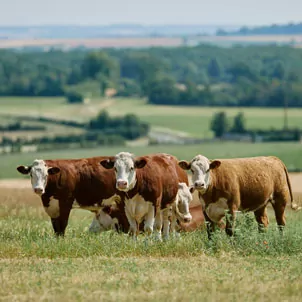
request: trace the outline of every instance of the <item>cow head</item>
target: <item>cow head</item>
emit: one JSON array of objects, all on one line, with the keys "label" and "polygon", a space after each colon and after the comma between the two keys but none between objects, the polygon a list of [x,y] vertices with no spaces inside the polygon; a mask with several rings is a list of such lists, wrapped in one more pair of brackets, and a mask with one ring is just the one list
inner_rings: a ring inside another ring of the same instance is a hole
[{"label": "cow head", "polygon": [[179,183],[178,186],[178,190],[176,208],[176,212],[177,216],[181,221],[186,222],[190,222],[192,218],[192,217],[189,211],[189,205],[193,198],[189,188],[186,184],[187,183]]},{"label": "cow head", "polygon": [[115,168],[116,182],[116,187],[118,190],[126,192],[134,188],[136,183],[136,170],[144,167],[147,162],[145,158],[141,158],[135,159],[131,153],[125,152],[120,152],[112,159],[102,160],[101,165],[107,169]]},{"label": "cow head", "polygon": [[116,218],[112,218],[110,215],[112,210],[112,206],[104,206],[98,211],[97,211],[95,216],[89,228],[90,233],[91,232],[102,232],[110,230],[118,227],[118,222]]},{"label": "cow head", "polygon": [[26,174],[24,175],[30,174],[32,187],[35,193],[39,195],[40,196],[45,193],[45,188],[47,183],[48,175],[52,175],[60,172],[60,168],[56,167],[48,167],[45,162],[44,160],[40,160],[36,159],[31,166],[18,166],[17,169],[21,174]]},{"label": "cow head", "polygon": [[[206,157],[201,155],[197,155],[190,161],[192,162],[183,161],[179,161],[178,164],[182,169],[187,170],[191,170],[192,174],[192,181],[194,189],[198,190],[202,194],[206,192],[208,187],[210,184],[210,170],[212,170],[218,168],[221,164],[220,160],[215,160],[211,161],[207,158]],[[193,191],[192,188],[191,191]]]}]

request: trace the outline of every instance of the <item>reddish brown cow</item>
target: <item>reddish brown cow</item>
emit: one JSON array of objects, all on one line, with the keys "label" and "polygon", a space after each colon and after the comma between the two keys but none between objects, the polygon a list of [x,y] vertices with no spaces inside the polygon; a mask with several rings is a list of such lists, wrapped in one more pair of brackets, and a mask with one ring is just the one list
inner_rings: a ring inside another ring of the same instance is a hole
[{"label": "reddish brown cow", "polygon": [[[157,235],[160,240],[161,236],[162,221],[161,216],[161,210],[166,211],[169,205],[176,201],[178,189],[178,183],[181,182],[188,184],[188,178],[186,173],[178,167],[176,157],[168,154],[157,154],[135,158],[129,152],[121,152],[114,157],[101,161],[101,165],[108,169],[114,169],[116,177],[116,187],[119,192],[124,192],[125,198],[125,213],[128,219],[130,226],[130,231],[135,239],[139,231],[139,225],[144,218],[144,231],[150,235],[153,231],[154,222]],[[164,236],[168,237],[169,230],[166,226],[170,224],[165,222],[169,217],[164,214]]]},{"label": "reddish brown cow", "polygon": [[259,225],[259,230],[268,225],[268,218],[266,212],[266,206],[270,202],[274,209],[278,227],[282,230],[285,225],[285,218],[284,213],[286,204],[290,202],[293,209],[298,209],[297,205],[293,202],[292,192],[287,170],[284,164],[279,158],[271,156],[265,157],[242,158],[215,160],[211,161],[207,158],[201,155],[197,155],[189,162],[180,160],[179,165],[186,170],[191,170],[194,189],[198,190],[200,199],[203,205],[205,219],[209,222],[207,225],[209,239],[215,223],[219,223],[225,215],[225,211],[229,211],[229,218],[226,223],[226,233],[233,236],[233,223],[236,211],[240,210],[245,211],[253,211],[256,219]]},{"label": "reddish brown cow", "polygon": [[40,196],[46,213],[50,216],[53,228],[56,235],[64,235],[65,230],[67,225],[70,212],[76,202],[79,207],[89,209],[89,207],[112,201],[120,198],[115,193],[115,176],[113,171],[105,169],[99,165],[100,161],[108,159],[108,157],[96,157],[92,158],[76,159],[67,160],[63,159],[53,160],[35,160],[31,166],[20,166],[16,169],[23,174],[30,174],[32,186],[35,193]]}]

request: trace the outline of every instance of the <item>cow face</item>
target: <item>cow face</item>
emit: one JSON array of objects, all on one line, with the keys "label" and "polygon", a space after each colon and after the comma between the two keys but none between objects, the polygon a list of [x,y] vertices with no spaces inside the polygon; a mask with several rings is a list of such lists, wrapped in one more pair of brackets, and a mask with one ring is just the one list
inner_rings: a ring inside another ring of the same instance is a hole
[{"label": "cow face", "polygon": [[89,228],[89,231],[92,232],[102,232],[110,230],[115,228],[118,223],[117,219],[110,216],[111,210],[111,206],[106,206],[102,208],[96,213],[96,214]]},{"label": "cow face", "polygon": [[143,158],[135,159],[131,153],[125,152],[120,152],[115,156],[114,160],[109,159],[101,162],[101,165],[107,169],[114,168],[116,177],[116,187],[118,190],[126,192],[134,188],[136,181],[136,169],[142,168],[146,165],[147,161]]},{"label": "cow face", "polygon": [[178,197],[176,207],[176,213],[179,219],[184,222],[190,222],[192,218],[192,217],[189,211],[189,205],[193,198],[189,188],[186,184],[187,183],[179,183],[178,186]]},{"label": "cow face", "polygon": [[202,194],[206,192],[208,187],[210,183],[210,170],[218,168],[221,164],[221,162],[217,160],[210,161],[209,159],[204,156],[200,155],[198,155],[193,158],[191,162],[183,161],[181,161],[178,163],[181,168],[185,170],[191,170],[192,174],[192,181],[194,188],[200,192]]},{"label": "cow face", "polygon": [[61,170],[57,167],[48,167],[44,161],[45,160],[40,160],[36,159],[31,166],[18,166],[17,169],[21,174],[30,174],[32,187],[34,192],[38,195],[40,196],[45,193],[45,188],[47,183],[48,175],[52,175],[57,173]]}]

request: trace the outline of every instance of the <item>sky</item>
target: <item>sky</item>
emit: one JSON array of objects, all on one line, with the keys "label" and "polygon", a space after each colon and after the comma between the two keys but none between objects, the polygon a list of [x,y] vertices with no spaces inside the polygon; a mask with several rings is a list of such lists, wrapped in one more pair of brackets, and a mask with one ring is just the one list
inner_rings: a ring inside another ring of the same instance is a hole
[{"label": "sky", "polygon": [[69,0],[0,0],[0,25],[46,25],[57,24],[64,25],[99,25],[128,23],[133,24],[199,24],[203,25],[207,24],[212,25],[263,25],[275,23],[302,22],[302,0],[186,0]]}]

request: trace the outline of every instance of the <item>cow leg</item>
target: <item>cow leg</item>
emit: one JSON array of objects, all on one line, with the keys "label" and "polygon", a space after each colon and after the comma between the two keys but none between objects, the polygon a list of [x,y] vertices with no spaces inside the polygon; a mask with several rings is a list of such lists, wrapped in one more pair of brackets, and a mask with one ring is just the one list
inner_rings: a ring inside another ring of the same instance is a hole
[{"label": "cow leg", "polygon": [[274,197],[274,200],[272,201],[272,205],[274,209],[276,219],[279,230],[282,234],[284,228],[286,224],[285,213],[286,204],[286,200],[283,195],[278,196],[277,193]]},{"label": "cow leg", "polygon": [[166,209],[162,210],[163,220],[163,234],[164,240],[168,240],[169,238],[170,221],[169,220],[169,211],[170,209],[168,208],[164,208]]},{"label": "cow leg", "polygon": [[263,207],[259,209],[254,212],[255,217],[258,224],[258,231],[260,232],[264,232],[267,227],[269,222],[266,209],[266,206]]},{"label": "cow leg", "polygon": [[211,221],[207,214],[205,210],[203,212],[205,218],[205,222],[207,231],[208,239],[210,240],[212,239],[212,235],[215,229],[215,225],[213,221]]},{"label": "cow leg", "polygon": [[149,209],[148,212],[145,217],[144,226],[144,231],[149,237],[152,234],[154,225],[154,207],[153,205],[149,205]]},{"label": "cow leg", "polygon": [[131,213],[130,213],[128,208],[126,206],[125,208],[125,213],[128,220],[130,226],[129,227],[129,234],[135,241],[137,238],[138,232],[139,230],[137,224],[137,223],[134,217],[132,217]]},{"label": "cow leg", "polygon": [[172,208],[171,222],[170,227],[172,235],[175,238],[180,238],[180,234],[181,233],[177,232],[177,228],[179,227],[177,223],[177,219],[175,211]]},{"label": "cow leg", "polygon": [[71,209],[71,207],[67,207],[69,208],[62,206],[64,207],[60,207],[60,213],[59,217],[55,218],[51,218],[52,225],[56,236],[64,236],[66,228],[68,224],[69,216]]},{"label": "cow leg", "polygon": [[160,208],[158,208],[156,209],[155,218],[155,225],[154,223],[155,231],[155,239],[160,240],[158,241],[162,241],[161,237],[162,221],[161,212]]}]

